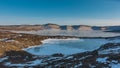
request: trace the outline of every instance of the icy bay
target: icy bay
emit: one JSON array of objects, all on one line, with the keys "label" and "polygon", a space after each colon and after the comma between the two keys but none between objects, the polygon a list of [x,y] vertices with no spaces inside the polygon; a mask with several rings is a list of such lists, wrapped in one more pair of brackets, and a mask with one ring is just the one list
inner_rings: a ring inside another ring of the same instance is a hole
[{"label": "icy bay", "polygon": [[68,55],[82,52],[95,50],[96,49],[100,47],[102,45],[106,43],[115,42],[119,42],[119,39],[112,39],[114,40],[106,39],[85,39],[73,38],[70,38],[66,39],[47,39],[43,41],[42,40],[43,44],[38,46],[27,48],[24,50],[32,54],[37,55],[50,55],[58,53],[61,53],[65,55]]}]

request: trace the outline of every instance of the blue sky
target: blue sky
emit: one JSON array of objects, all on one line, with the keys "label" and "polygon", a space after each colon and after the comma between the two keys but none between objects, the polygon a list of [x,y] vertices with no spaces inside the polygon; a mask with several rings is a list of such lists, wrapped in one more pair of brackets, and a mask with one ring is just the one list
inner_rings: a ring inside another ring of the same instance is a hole
[{"label": "blue sky", "polygon": [[3,25],[9,24],[7,25],[16,24],[38,24],[53,23],[63,25],[76,25],[80,24],[91,25],[120,25],[120,0],[0,0],[0,24]]}]

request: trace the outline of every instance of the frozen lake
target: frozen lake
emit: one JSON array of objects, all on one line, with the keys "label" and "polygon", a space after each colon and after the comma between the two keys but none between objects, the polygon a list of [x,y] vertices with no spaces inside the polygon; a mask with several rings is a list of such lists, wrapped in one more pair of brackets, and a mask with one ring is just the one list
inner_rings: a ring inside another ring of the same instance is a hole
[{"label": "frozen lake", "polygon": [[27,48],[24,50],[32,54],[37,55],[51,55],[57,53],[61,53],[65,55],[67,55],[77,53],[88,51],[90,51],[94,50],[98,48],[102,45],[109,42],[119,42],[120,40],[118,39],[111,40],[101,39],[80,39],[74,38],[71,38],[67,39],[47,39],[43,41],[42,40],[43,44],[42,45],[33,47]]},{"label": "frozen lake", "polygon": [[[70,39],[47,39],[43,41],[42,40],[43,44],[39,46],[38,46],[25,49],[28,52],[35,55],[49,55],[57,53],[61,53],[67,55],[77,53],[88,51],[94,50],[98,48],[102,45],[109,42],[118,42],[120,41],[116,39],[114,40],[98,39],[77,39],[74,38]],[[70,36],[85,37],[107,37],[120,36],[120,33],[114,33],[99,31],[86,31],[72,30],[68,31],[70,30],[66,31],[68,30],[40,30],[38,31],[15,31],[13,32],[22,33],[35,34],[39,35],[50,36],[58,36],[56,35],[63,36]]]}]

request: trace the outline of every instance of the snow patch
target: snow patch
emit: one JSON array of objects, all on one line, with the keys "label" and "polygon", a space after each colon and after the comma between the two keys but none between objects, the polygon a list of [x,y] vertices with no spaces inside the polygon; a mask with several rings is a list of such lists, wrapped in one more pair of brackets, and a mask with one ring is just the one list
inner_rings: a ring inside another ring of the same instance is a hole
[{"label": "snow patch", "polygon": [[66,42],[70,41],[71,42],[82,41],[80,42],[85,41],[83,39],[75,38],[69,38],[65,39],[47,39],[42,41],[42,43],[45,43],[43,44],[48,43],[55,43]]},{"label": "snow patch", "polygon": [[14,42],[18,43],[18,41],[8,38],[3,38],[1,39],[0,40],[2,42]]},{"label": "snow patch", "polygon": [[7,57],[3,57],[5,58],[0,58],[0,62],[2,62],[7,59],[9,58]]},{"label": "snow patch", "polygon": [[120,47],[115,47],[117,48],[112,48],[104,50],[97,52],[100,54],[120,54]]},{"label": "snow patch", "polygon": [[120,63],[116,64],[110,64],[111,68],[120,68]]},{"label": "snow patch", "polygon": [[38,59],[33,61],[32,61],[22,64],[21,63],[17,64],[12,64],[11,62],[7,62],[3,65],[10,66],[15,66],[19,67],[30,66],[35,66],[41,64],[42,60]]},{"label": "snow patch", "polygon": [[108,57],[104,57],[106,58],[97,58],[96,61],[102,63],[106,63]]}]

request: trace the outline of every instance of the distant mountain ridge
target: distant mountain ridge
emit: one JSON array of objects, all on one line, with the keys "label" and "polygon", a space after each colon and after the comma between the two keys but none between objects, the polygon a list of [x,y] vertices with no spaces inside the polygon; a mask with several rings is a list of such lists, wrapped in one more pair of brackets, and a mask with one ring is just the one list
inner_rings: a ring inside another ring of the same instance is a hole
[{"label": "distant mountain ridge", "polygon": [[10,25],[2,26],[1,24],[0,29],[1,30],[30,30],[28,31],[33,30],[54,30],[52,29],[57,30],[79,30],[86,31],[97,30],[110,31],[117,31],[118,32],[119,31],[120,33],[120,26],[96,26],[82,25],[61,25],[49,23],[48,24],[38,25]]},{"label": "distant mountain ridge", "polygon": [[102,27],[95,26],[81,25],[61,25],[49,23],[48,24],[40,25],[38,26],[42,26],[43,29],[50,29],[48,30],[52,29],[65,30],[88,30],[86,31],[93,30],[103,30],[107,28],[100,26]]}]

